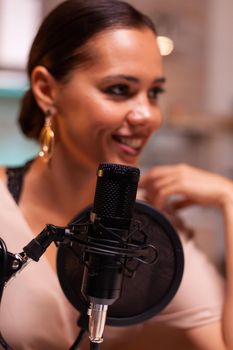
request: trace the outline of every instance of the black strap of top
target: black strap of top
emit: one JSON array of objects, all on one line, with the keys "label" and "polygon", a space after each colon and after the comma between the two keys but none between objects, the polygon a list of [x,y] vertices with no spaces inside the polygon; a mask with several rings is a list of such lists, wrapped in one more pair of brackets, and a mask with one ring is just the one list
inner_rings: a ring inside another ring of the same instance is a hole
[{"label": "black strap of top", "polygon": [[3,349],[8,350],[12,350],[12,349],[9,345],[5,340],[2,335],[1,333],[0,336],[0,344],[2,345]]},{"label": "black strap of top", "polygon": [[18,167],[10,167],[6,168],[7,179],[7,183],[8,189],[17,204],[19,203],[21,193],[22,193],[23,184],[24,176],[33,161],[34,160],[29,160],[25,165]]}]

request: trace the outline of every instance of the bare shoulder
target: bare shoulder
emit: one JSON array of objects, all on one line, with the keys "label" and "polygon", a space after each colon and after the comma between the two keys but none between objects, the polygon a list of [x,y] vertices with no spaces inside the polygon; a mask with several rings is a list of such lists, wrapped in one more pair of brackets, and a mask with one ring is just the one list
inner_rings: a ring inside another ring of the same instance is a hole
[{"label": "bare shoulder", "polygon": [[6,183],[7,180],[6,173],[5,169],[6,171],[5,167],[1,166],[0,167],[0,180],[5,183]]}]

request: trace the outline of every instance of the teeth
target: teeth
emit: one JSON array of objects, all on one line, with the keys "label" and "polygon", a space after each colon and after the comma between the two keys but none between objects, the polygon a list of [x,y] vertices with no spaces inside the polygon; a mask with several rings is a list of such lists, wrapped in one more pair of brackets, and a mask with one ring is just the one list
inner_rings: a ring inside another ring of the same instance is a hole
[{"label": "teeth", "polygon": [[141,138],[131,138],[123,137],[119,137],[120,142],[133,148],[137,148],[141,147],[143,142]]}]

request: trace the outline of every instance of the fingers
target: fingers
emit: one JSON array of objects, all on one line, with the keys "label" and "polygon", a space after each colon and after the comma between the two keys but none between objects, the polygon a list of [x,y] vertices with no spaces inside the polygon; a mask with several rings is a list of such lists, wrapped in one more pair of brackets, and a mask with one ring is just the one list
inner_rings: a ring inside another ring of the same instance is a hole
[{"label": "fingers", "polygon": [[[141,177],[139,187],[143,189],[145,197],[151,204],[161,208],[173,202],[174,208],[181,208],[193,204],[197,204],[205,206],[219,207],[223,207],[229,196],[229,192],[233,192],[233,187],[232,182],[221,176],[213,173],[184,164],[179,165],[163,166],[154,167]],[[177,196],[183,197],[177,200]]]},{"label": "fingers", "polygon": [[172,203],[172,209],[177,210],[189,207],[190,206],[195,205],[195,202],[189,199],[183,199],[179,200],[174,200]]},{"label": "fingers", "polygon": [[192,185],[188,183],[191,169],[188,165],[181,164],[180,165],[164,166],[155,167],[153,168],[143,176],[138,187],[143,188],[144,192],[145,199],[150,203],[160,209],[164,209],[167,207],[171,207],[175,209],[183,208],[194,203],[192,196],[189,198],[186,196],[190,195],[190,187],[192,189]]},{"label": "fingers", "polygon": [[143,187],[148,185],[148,183],[150,183],[155,180],[169,176],[173,173],[174,173],[174,166],[157,166],[155,167],[154,167],[150,170],[141,176],[140,181],[140,186]]},{"label": "fingers", "polygon": [[[164,181],[162,185],[154,184],[153,188],[151,188],[151,190],[146,192],[146,200],[148,200],[151,204],[160,209],[164,209],[169,206],[170,208],[171,203],[175,201],[175,196],[179,196],[179,199],[182,194],[182,192],[176,182],[177,181],[170,180],[172,181],[165,182]],[[183,196],[182,199],[184,198]]]},{"label": "fingers", "polygon": [[143,189],[145,198],[150,203],[155,206],[161,209],[166,202],[168,197],[172,195],[177,193],[178,187],[177,166],[161,166],[153,168],[144,175],[141,179],[139,184],[139,188]]}]

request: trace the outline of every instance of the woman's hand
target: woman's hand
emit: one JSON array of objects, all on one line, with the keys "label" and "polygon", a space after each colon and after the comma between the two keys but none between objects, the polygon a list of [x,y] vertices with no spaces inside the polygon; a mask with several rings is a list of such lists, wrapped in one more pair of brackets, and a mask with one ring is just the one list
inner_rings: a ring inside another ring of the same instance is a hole
[{"label": "woman's hand", "polygon": [[140,181],[139,188],[143,190],[144,198],[152,205],[160,209],[166,209],[170,205],[174,209],[186,207],[190,205],[197,204],[206,206],[221,207],[225,206],[228,201],[233,201],[233,182],[220,175],[219,175],[184,164],[179,165],[163,166],[156,166],[142,176]]}]

